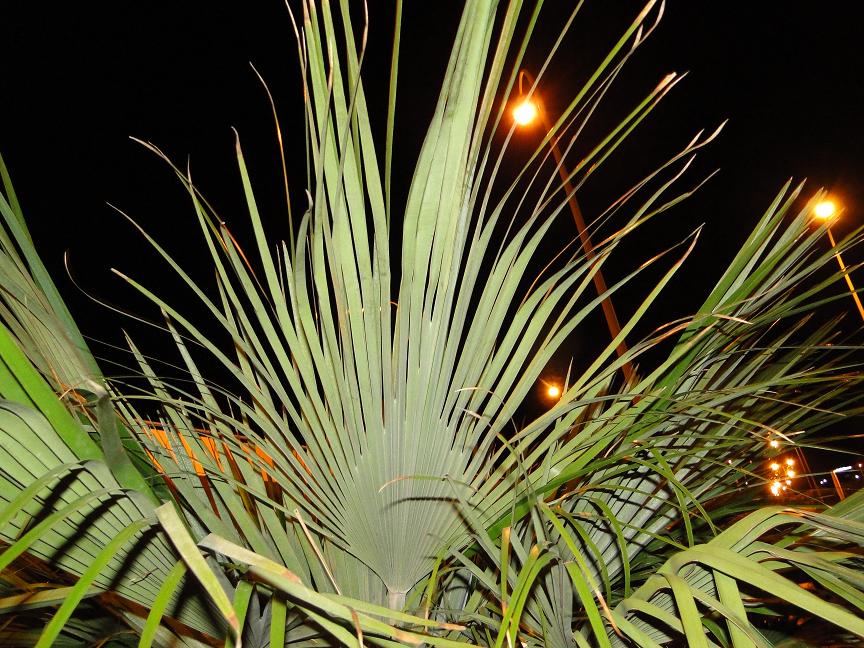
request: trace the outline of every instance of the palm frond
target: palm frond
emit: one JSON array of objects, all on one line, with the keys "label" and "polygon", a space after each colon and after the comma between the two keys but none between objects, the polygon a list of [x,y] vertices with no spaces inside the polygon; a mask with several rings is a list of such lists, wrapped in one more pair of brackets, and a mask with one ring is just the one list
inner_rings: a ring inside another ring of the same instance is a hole
[{"label": "palm frond", "polygon": [[[682,78],[667,74],[568,171],[563,165],[622,69],[657,25],[664,6],[650,0],[618,37],[509,186],[498,177],[514,130],[501,141],[499,131],[543,4],[465,2],[437,102],[417,160],[404,206],[391,193],[393,149],[399,145],[396,95],[401,4],[397,10],[382,171],[362,80],[367,31],[357,32],[347,2],[302,2],[294,19],[307,110],[308,208],[286,235],[279,244],[267,229],[238,136],[235,153],[254,244],[245,251],[184,168],[176,167],[154,144],[141,143],[168,163],[187,192],[214,270],[214,287],[201,287],[145,228],[126,216],[198,300],[198,312],[150,288],[147,281],[115,271],[157,307],[188,378],[171,379],[128,337],[140,381],[105,381],[39,260],[4,166],[0,237],[0,511],[1,567],[36,558],[61,572],[64,582],[35,596],[0,599],[0,613],[29,605],[54,611],[36,645],[95,635],[76,608],[93,597],[115,596],[112,618],[140,638],[140,645],[390,645],[657,646],[681,639],[692,645],[768,645],[757,620],[789,605],[861,637],[861,497],[855,496],[829,511],[757,508],[758,469],[768,438],[801,447],[839,416],[860,410],[860,341],[844,338],[818,316],[839,276],[810,219],[812,201],[794,213],[801,189],[784,186],[696,313],[632,342],[699,244],[699,227],[659,254],[633,262],[617,281],[595,293],[595,279],[632,239],[699,188],[678,189],[695,154],[720,133],[698,134],[587,227],[599,241],[590,252],[574,252],[576,237],[535,276],[539,256],[572,198]],[[603,301],[632,286],[645,286],[644,298],[587,366],[572,368],[560,398],[549,410],[517,426],[512,419],[551,360]],[[582,6],[578,2],[543,64],[538,83]],[[231,373],[233,385],[219,387],[206,374],[214,362]],[[564,145],[551,170],[547,145]],[[842,251],[861,241],[858,231],[839,245]],[[622,383],[620,370],[643,365]],[[10,625],[15,638],[37,636]],[[214,322],[227,345],[208,333]]]}]

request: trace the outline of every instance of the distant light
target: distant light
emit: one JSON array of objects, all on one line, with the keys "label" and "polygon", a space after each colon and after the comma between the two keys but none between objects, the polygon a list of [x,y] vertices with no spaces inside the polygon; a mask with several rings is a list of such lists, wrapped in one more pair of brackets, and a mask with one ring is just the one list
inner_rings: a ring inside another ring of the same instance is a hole
[{"label": "distant light", "polygon": [[790,458],[785,460],[786,465],[791,466],[795,464],[794,459],[793,459]]},{"label": "distant light", "polygon": [[833,216],[836,211],[836,206],[834,202],[829,200],[818,202],[814,209],[814,215],[818,218],[825,220]]},{"label": "distant light", "polygon": [[776,439],[772,439],[771,441],[770,439],[769,445],[770,447],[775,448],[779,447],[779,443]]},{"label": "distant light", "polygon": [[771,484],[770,489],[771,494],[775,496],[779,496],[782,487],[780,483],[779,482],[775,482]]},{"label": "distant light", "polygon": [[796,475],[795,471],[790,469],[786,471],[787,477],[793,477]]},{"label": "distant light", "polygon": [[531,123],[535,120],[538,114],[538,110],[536,104],[529,100],[524,100],[514,108],[513,113],[514,120],[518,125],[523,126],[529,125]]},{"label": "distant light", "polygon": [[855,479],[860,479],[860,475],[857,474],[853,477],[855,477]]},{"label": "distant light", "polygon": [[778,471],[780,467],[780,466],[777,462],[770,464],[770,467],[772,471]]},{"label": "distant light", "polygon": [[547,396],[553,399],[557,399],[561,394],[560,388],[556,385],[550,385],[547,390]]},{"label": "distant light", "polygon": [[847,472],[852,470],[852,466],[844,466],[836,468],[832,472],[837,473]]}]

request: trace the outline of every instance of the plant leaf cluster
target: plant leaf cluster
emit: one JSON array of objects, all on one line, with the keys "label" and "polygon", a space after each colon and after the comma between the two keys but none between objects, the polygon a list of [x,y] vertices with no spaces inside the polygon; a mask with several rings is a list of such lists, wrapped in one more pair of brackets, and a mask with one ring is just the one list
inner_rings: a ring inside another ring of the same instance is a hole
[{"label": "plant leaf cluster", "polygon": [[[106,379],[37,255],[4,165],[0,208],[0,519],[3,637],[8,645],[77,645],[104,642],[144,646],[416,645],[553,646],[770,646],[764,620],[791,613],[827,622],[840,637],[862,637],[864,501],[859,493],[832,507],[761,506],[753,494],[765,484],[759,468],[770,438],[799,447],[860,406],[859,344],[838,336],[837,321],[820,319],[839,276],[798,188],[783,187],[694,315],[662,326],[619,356],[615,349],[635,332],[698,244],[698,228],[672,248],[636,264],[598,296],[593,280],[629,237],[649,236],[652,221],[693,193],[679,187],[696,152],[718,135],[700,133],[590,224],[598,244],[589,258],[571,243],[530,282],[526,281],[570,199],[681,78],[668,74],[609,133],[588,145],[583,133],[619,72],[656,26],[664,7],[650,1],[614,43],[519,173],[505,181],[502,167],[514,130],[505,117],[543,3],[467,1],[404,206],[392,200],[390,175],[398,138],[397,89],[401,11],[398,7],[382,166],[362,81],[366,36],[352,21],[348,2],[302,2],[294,15],[306,110],[307,205],[295,224],[288,194],[288,240],[274,239],[237,138],[236,159],[254,244],[245,251],[184,170],[147,142],[186,190],[214,269],[214,286],[201,286],[146,229],[129,219],[199,301],[196,308],[180,307],[141,278],[118,273],[153,303],[188,378],[171,378],[128,337],[138,381]],[[645,286],[643,299],[586,367],[572,368],[557,403],[519,426],[513,420],[547,366],[604,300],[630,285]],[[562,180],[546,152],[552,141],[565,152],[586,151]],[[219,387],[205,375],[214,362],[229,372],[235,384]],[[639,372],[621,381],[622,366],[641,363]],[[555,61],[559,37],[536,79]],[[839,248],[855,246],[861,236],[854,232]],[[579,18],[579,2],[561,33]],[[227,344],[208,333],[214,323]]]}]

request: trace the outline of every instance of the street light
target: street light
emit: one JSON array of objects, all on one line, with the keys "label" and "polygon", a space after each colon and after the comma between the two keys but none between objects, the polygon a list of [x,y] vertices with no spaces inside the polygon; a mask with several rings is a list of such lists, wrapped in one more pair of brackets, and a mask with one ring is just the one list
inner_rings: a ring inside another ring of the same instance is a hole
[{"label": "street light", "polygon": [[824,200],[816,204],[813,211],[815,217],[820,220],[826,222],[826,231],[831,245],[835,252],[835,256],[849,288],[850,292],[863,322],[864,320],[864,307],[858,295],[849,273],[839,251],[836,251],[836,243],[830,227],[827,223],[834,218],[838,208],[832,200]]},{"label": "street light", "polygon": [[514,121],[521,126],[526,126],[532,123],[538,116],[538,108],[535,102],[525,99],[514,108],[513,113]]},{"label": "street light", "polygon": [[558,402],[563,392],[562,386],[555,380],[548,380],[541,378],[539,393],[542,400],[545,401],[552,406]]},{"label": "street light", "polygon": [[[802,476],[806,477],[811,488],[815,490],[818,486],[814,478],[807,459],[800,446],[788,439],[791,443],[790,448],[793,453],[797,456],[801,466]],[[785,459],[786,471],[789,478],[793,477],[797,474],[793,468],[796,460],[790,457]],[[776,450],[780,448],[781,442],[776,438],[769,437],[768,445],[771,450]],[[781,466],[775,459],[769,467],[774,473],[779,473]]]},{"label": "street light", "polygon": [[815,216],[820,219],[825,220],[833,216],[836,212],[836,206],[834,202],[829,200],[825,200],[820,202],[815,206],[814,211]]},{"label": "street light", "polygon": [[794,470],[795,460],[792,458],[786,458],[781,465],[777,460],[770,463],[768,467],[770,472],[769,477],[770,481],[769,486],[769,490],[773,496],[778,497],[792,485],[792,481],[796,476],[796,471]]},{"label": "street light", "polygon": [[[596,255],[580,208],[575,196],[575,190],[570,181],[570,173],[563,160],[563,155],[558,145],[556,136],[549,139],[549,145],[562,181],[564,190],[586,259],[590,262]],[[526,97],[522,90],[523,78],[528,80],[531,85],[535,85],[535,78],[526,70],[521,70],[518,78],[520,99],[512,112],[515,123],[524,128],[539,119],[545,131],[549,131],[550,127],[541,105],[535,100]],[[613,341],[619,334],[621,329],[610,295],[606,294],[602,299],[601,306]],[[608,289],[600,269],[598,268],[592,277],[598,295],[604,296]],[[626,381],[630,382],[634,374],[633,365],[628,359],[621,368]],[[623,339],[616,347],[617,356],[621,357],[629,350]]]},{"label": "street light", "polygon": [[845,466],[843,467],[836,468],[831,471],[831,476],[834,487],[840,501],[844,500],[846,496],[844,491],[837,476],[838,473],[846,472],[847,470],[851,470],[851,466]]}]

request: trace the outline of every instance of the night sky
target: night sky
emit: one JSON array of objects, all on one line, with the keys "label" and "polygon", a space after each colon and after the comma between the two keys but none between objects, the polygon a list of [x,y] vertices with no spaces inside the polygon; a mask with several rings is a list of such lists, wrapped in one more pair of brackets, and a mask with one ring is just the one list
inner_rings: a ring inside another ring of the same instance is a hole
[{"label": "night sky", "polygon": [[[127,211],[205,283],[211,276],[188,199],[163,163],[129,139],[129,135],[154,142],[182,165],[190,155],[194,178],[220,214],[242,238],[246,221],[233,152],[233,126],[238,129],[259,197],[276,229],[284,227],[277,154],[268,101],[249,65],[250,60],[268,81],[281,115],[295,193],[302,191],[304,148],[297,50],[287,10],[279,0],[234,3],[182,1],[41,4],[29,0],[7,0],[3,5],[0,47],[0,149],[9,167],[35,242],[86,334],[118,344],[121,325],[147,340],[151,334],[90,301],[67,278],[61,258],[68,250],[71,273],[83,289],[102,300],[154,319],[153,309],[108,271],[112,265],[170,295],[172,276],[147,245],[106,202]],[[662,303],[655,325],[676,309],[695,309],[752,225],[787,179],[808,180],[807,193],[826,186],[847,206],[846,218],[836,229],[841,234],[864,221],[864,145],[861,122],[864,111],[860,23],[854,2],[669,0],[662,25],[629,66],[596,121],[596,129],[613,125],[670,70],[691,72],[579,196],[586,214],[596,213],[703,128],[712,130],[725,119],[731,120],[718,142],[703,151],[681,188],[692,185],[716,167],[722,170],[693,198],[664,217],[664,223],[636,242],[640,256],[657,252],[704,222],[705,229],[695,257]],[[406,194],[412,164],[432,110],[461,6],[460,2],[406,2],[397,121],[396,197]],[[562,106],[642,4],[630,1],[588,0],[544,82],[543,97],[549,111]],[[383,129],[392,22],[390,2],[370,0],[370,44],[366,72],[374,128]],[[568,2],[547,0],[530,66],[561,25]],[[641,293],[623,294],[619,308],[623,313]],[[584,352],[591,342],[577,338],[573,354]]]}]

